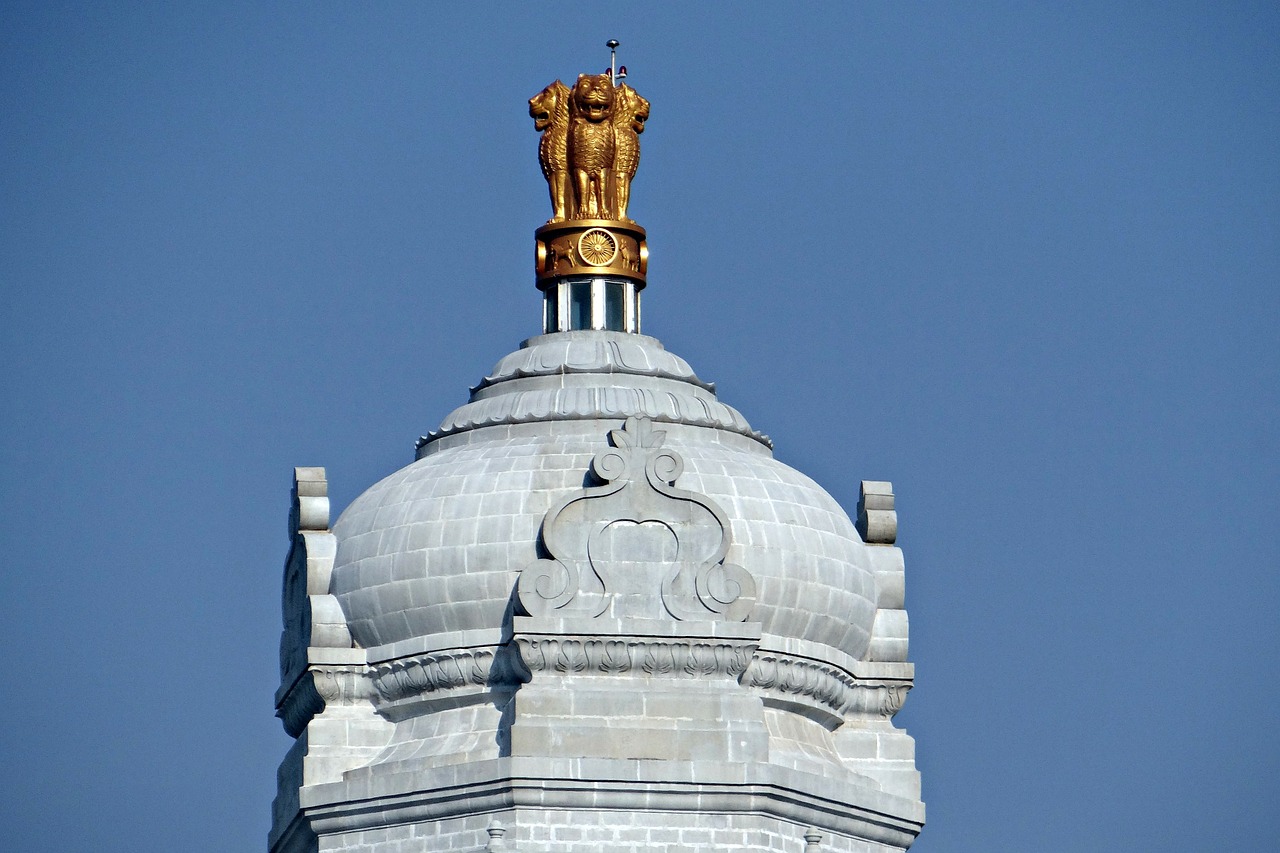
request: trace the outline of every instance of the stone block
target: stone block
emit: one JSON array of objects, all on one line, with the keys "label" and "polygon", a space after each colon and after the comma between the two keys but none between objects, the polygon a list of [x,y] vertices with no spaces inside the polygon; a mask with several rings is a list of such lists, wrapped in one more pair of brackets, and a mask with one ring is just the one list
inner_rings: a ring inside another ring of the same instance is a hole
[{"label": "stone block", "polygon": [[517,692],[515,699],[515,708],[517,719],[536,717],[558,717],[571,718],[574,712],[575,693],[570,691],[561,689],[538,689],[528,687]]},{"label": "stone block", "polygon": [[878,735],[878,758],[889,761],[902,761],[915,762],[915,740],[903,731],[895,729],[891,732],[882,733]]},{"label": "stone block", "polygon": [[866,554],[870,561],[872,571],[877,573],[890,572],[900,573],[904,571],[904,558],[903,551],[897,547],[867,549]]},{"label": "stone block", "polygon": [[906,661],[908,657],[909,620],[906,610],[879,610],[876,615],[867,659],[874,661]]},{"label": "stone block", "polygon": [[299,531],[310,530],[327,530],[329,526],[330,508],[324,468],[310,467],[299,467],[294,469],[292,504],[290,519],[290,537],[296,536]]},{"label": "stone block", "polygon": [[722,718],[723,701],[720,695],[710,693],[686,692],[659,692],[651,688],[649,692],[641,695],[641,702],[628,704],[641,704],[645,718],[661,718],[677,720],[698,720],[717,721]]},{"label": "stone block", "polygon": [[876,577],[878,596],[877,603],[879,608],[893,610],[902,609],[905,604],[905,578],[903,572],[876,572]]},{"label": "stone block", "polygon": [[897,519],[891,482],[883,481],[865,481],[861,482],[861,491],[857,514],[857,530],[866,544],[892,544],[896,541],[897,529]]},{"label": "stone block", "polygon": [[879,732],[855,729],[847,725],[840,729],[836,737],[836,742],[839,748],[840,755],[847,760],[875,760],[879,758],[880,737]]},{"label": "stone block", "polygon": [[909,652],[909,644],[907,638],[895,638],[873,637],[868,649],[868,659],[872,661],[907,661]]}]

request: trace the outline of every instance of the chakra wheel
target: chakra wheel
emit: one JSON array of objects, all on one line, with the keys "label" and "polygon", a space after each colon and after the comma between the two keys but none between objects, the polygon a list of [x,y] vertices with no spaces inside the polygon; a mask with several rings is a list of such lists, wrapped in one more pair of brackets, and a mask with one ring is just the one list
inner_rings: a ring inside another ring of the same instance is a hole
[{"label": "chakra wheel", "polygon": [[584,263],[593,266],[607,266],[613,262],[618,253],[618,239],[607,230],[600,228],[593,228],[581,234],[577,242],[578,255]]}]

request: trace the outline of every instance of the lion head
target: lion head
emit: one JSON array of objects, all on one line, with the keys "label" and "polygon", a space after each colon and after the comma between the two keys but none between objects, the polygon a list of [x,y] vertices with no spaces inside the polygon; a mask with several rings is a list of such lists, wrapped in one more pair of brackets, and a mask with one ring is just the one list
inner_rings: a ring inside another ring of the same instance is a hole
[{"label": "lion head", "polygon": [[573,89],[573,102],[578,115],[593,123],[604,121],[610,117],[614,101],[614,89],[610,73],[598,75],[580,75]]},{"label": "lion head", "polygon": [[642,133],[645,127],[645,123],[648,119],[650,115],[650,104],[647,99],[637,94],[634,99],[635,104],[632,116],[632,128],[638,134]]},{"label": "lion head", "polygon": [[529,113],[535,122],[535,129],[539,132],[544,131],[552,125],[557,113],[562,113],[568,105],[565,98],[569,90],[561,81],[557,80],[529,99]]},{"label": "lion head", "polygon": [[639,134],[643,132],[645,122],[649,116],[649,102],[624,83],[616,88],[612,120],[619,129]]},{"label": "lion head", "polygon": [[648,100],[636,93],[633,89],[629,89],[627,101],[627,114],[626,119],[630,124],[632,130],[637,134],[643,133],[646,122],[650,115],[650,104]]}]

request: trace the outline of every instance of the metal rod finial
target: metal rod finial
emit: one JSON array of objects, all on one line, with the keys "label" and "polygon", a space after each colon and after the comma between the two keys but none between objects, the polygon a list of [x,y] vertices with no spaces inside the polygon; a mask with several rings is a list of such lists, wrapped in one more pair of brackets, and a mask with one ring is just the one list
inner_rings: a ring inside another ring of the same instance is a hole
[{"label": "metal rod finial", "polygon": [[618,73],[616,61],[616,50],[620,43],[617,39],[611,39],[606,42],[606,46],[610,48],[610,66],[609,71],[611,83],[616,87],[625,73],[620,77]]}]

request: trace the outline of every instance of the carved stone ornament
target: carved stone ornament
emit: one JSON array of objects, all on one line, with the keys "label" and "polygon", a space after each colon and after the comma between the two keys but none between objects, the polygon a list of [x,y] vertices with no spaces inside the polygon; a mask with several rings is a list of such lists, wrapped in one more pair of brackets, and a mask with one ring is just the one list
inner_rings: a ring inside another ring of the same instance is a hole
[{"label": "carved stone ornament", "polygon": [[608,635],[604,636],[583,636],[520,635],[515,638],[522,661],[533,675],[544,673],[610,675],[642,674],[653,677],[700,678],[723,676],[738,678],[748,666],[757,644],[750,640]]},{"label": "carved stone ornament", "polygon": [[833,728],[849,717],[890,719],[900,710],[912,685],[911,680],[890,678],[859,678],[830,663],[773,651],[760,650],[756,652],[739,681],[745,686],[764,695],[767,704],[780,705]]},{"label": "carved stone ornament", "polygon": [[287,732],[293,737],[298,737],[312,719],[321,713],[329,706],[355,705],[366,701],[372,693],[368,675],[365,666],[312,666],[284,694],[277,703],[276,716],[281,719]]},{"label": "carved stone ornament", "polygon": [[385,662],[373,666],[371,672],[372,682],[384,706],[430,694],[442,694],[464,688],[512,688],[528,678],[506,647],[456,649],[427,653]]},{"label": "carved stone ornament", "polygon": [[724,512],[708,497],[674,487],[685,463],[676,452],[662,447],[666,432],[654,430],[650,419],[628,418],[624,428],[610,431],[611,446],[592,460],[592,472],[605,484],[581,489],[552,506],[544,517],[541,537],[549,556],[532,563],[523,569],[516,589],[520,605],[530,616],[576,616],[744,622],[755,602],[756,581],[744,568],[724,562],[730,544],[729,525]]}]

